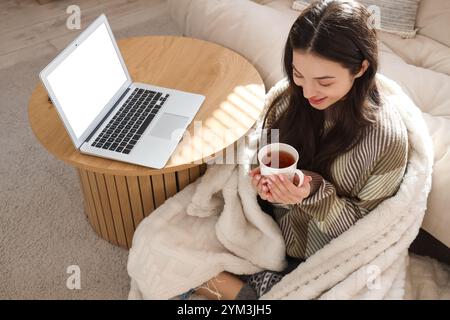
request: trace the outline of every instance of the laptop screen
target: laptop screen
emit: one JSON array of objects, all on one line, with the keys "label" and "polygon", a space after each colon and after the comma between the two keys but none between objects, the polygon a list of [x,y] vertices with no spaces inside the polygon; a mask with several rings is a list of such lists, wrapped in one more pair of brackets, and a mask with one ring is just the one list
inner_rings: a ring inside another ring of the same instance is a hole
[{"label": "laptop screen", "polygon": [[68,56],[48,75],[47,80],[58,102],[77,138],[79,138],[94,120],[98,116],[108,103],[127,80],[127,76],[112,42],[105,24],[103,23]]}]

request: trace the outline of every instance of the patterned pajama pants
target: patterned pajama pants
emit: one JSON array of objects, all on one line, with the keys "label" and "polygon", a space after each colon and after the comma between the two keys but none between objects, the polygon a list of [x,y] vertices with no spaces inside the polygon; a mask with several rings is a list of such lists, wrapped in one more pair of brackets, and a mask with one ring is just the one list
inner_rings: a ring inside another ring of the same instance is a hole
[{"label": "patterned pajama pants", "polygon": [[295,258],[287,257],[288,265],[286,269],[280,272],[271,271],[267,270],[259,272],[254,274],[248,275],[240,275],[239,278],[243,281],[250,285],[256,292],[258,298],[266,293],[287,274],[294,270],[303,260]]},{"label": "patterned pajama pants", "polygon": [[[267,270],[259,272],[255,274],[249,275],[240,275],[239,278],[243,281],[247,283],[256,291],[258,298],[268,292],[276,283],[280,282],[284,275],[288,274],[296,268],[304,260],[297,258],[287,257],[288,266],[284,271],[278,272]],[[263,211],[264,211],[273,217],[273,208],[269,202],[262,200],[258,195],[258,202]]]}]

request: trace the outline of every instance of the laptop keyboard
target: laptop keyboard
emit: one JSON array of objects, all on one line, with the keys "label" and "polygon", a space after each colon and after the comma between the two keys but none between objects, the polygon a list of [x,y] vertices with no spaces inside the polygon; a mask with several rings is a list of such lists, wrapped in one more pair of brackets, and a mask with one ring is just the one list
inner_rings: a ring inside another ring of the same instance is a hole
[{"label": "laptop keyboard", "polygon": [[163,95],[163,93],[149,90],[136,88],[102,131],[91,145],[95,147],[122,153],[127,154],[131,151],[151,122],[164,104],[170,94]]}]

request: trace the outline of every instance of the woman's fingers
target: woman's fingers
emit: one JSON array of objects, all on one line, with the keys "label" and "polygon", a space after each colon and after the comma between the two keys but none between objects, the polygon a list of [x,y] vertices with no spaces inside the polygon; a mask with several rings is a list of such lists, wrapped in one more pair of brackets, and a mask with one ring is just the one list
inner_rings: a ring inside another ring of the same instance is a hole
[{"label": "woman's fingers", "polygon": [[267,185],[266,188],[267,188],[267,192],[264,195],[269,202],[275,203],[279,202],[280,198],[279,200],[278,198]]},{"label": "woman's fingers", "polygon": [[261,180],[262,176],[260,174],[256,174],[252,176],[252,184],[255,188],[259,185],[258,184]]},{"label": "woman's fingers", "polygon": [[309,184],[312,179],[310,176],[306,176],[302,185],[301,186],[297,186],[285,176],[281,175],[279,176],[271,176],[269,183],[270,192],[272,193],[274,198],[279,202],[286,204],[293,204],[301,202],[305,198],[309,195],[310,190],[310,186]]},{"label": "woman's fingers", "polygon": [[291,204],[299,203],[304,198],[308,196],[310,188],[309,183],[312,179],[310,176],[306,176],[301,186],[297,186],[289,179],[284,175],[274,175],[266,177],[262,176],[259,167],[258,167],[250,171],[251,182],[253,186],[257,191],[260,197],[264,200],[276,203]]},{"label": "woman's fingers", "polygon": [[257,174],[258,175],[253,176],[251,180],[252,184],[256,189],[261,179],[261,175]]},{"label": "woman's fingers", "polygon": [[251,182],[254,187],[257,191],[260,196],[263,200],[267,200],[270,193],[270,192],[267,186],[267,182],[265,177],[261,176],[260,172],[260,168],[259,167],[254,169],[248,174],[251,176]]},{"label": "woman's fingers", "polygon": [[257,167],[255,168],[249,172],[249,174],[252,178],[253,177],[258,174],[259,176],[260,174],[260,169],[261,168]]},{"label": "woman's fingers", "polygon": [[272,202],[276,202],[280,201],[279,197],[275,197],[271,192],[271,191],[268,186],[268,178],[261,175],[260,167],[256,167],[258,168],[255,168],[249,172],[249,176],[251,177],[251,182],[253,186],[256,190],[259,195],[263,200],[267,200]]},{"label": "woman's fingers", "polygon": [[287,204],[289,201],[284,194],[280,193],[280,191],[272,188],[269,189],[271,193],[271,198],[272,202]]},{"label": "woman's fingers", "polygon": [[282,174],[278,176],[280,183],[284,186],[285,190],[291,193],[292,194],[297,194],[298,192],[298,187],[286,176]]},{"label": "woman's fingers", "polygon": [[311,188],[310,184],[312,180],[312,177],[310,176],[305,176],[304,180],[301,186],[297,187],[297,188],[299,191],[303,196],[304,199],[310,195]]},{"label": "woman's fingers", "polygon": [[312,180],[312,177],[310,176],[305,176],[305,180],[304,178],[302,185],[297,187],[297,189],[301,190],[303,191],[307,189],[309,190],[311,188],[310,184]]},{"label": "woman's fingers", "polygon": [[264,178],[261,182],[261,192],[266,195],[270,193],[270,191],[268,187],[267,182]]},{"label": "woman's fingers", "polygon": [[304,187],[305,186],[312,181],[312,177],[310,176],[304,176],[304,179],[302,185],[298,186],[300,187]]},{"label": "woman's fingers", "polygon": [[256,188],[261,179],[260,168],[258,167],[249,172],[249,175],[251,178],[252,185]]},{"label": "woman's fingers", "polygon": [[290,192],[294,194],[301,195],[304,197],[305,197],[305,193],[307,190],[309,195],[309,184],[312,180],[312,177],[308,176],[305,176],[301,185],[295,185],[297,184],[291,182],[287,179],[286,179],[283,181],[285,186]]},{"label": "woman's fingers", "polygon": [[285,184],[280,178],[278,175],[272,175],[268,177],[270,178],[269,185],[279,192],[281,194],[287,194],[292,192],[287,188]]},{"label": "woman's fingers", "polygon": [[271,176],[272,180],[271,178],[269,182],[269,189],[270,191],[273,195],[274,200],[281,203],[285,203],[285,204],[290,202],[290,192],[285,189],[278,177],[274,176]]},{"label": "woman's fingers", "polygon": [[267,200],[268,194],[269,194],[269,190],[267,186],[267,181],[266,183],[265,178],[262,177],[259,181],[256,187],[258,193],[263,200]]}]

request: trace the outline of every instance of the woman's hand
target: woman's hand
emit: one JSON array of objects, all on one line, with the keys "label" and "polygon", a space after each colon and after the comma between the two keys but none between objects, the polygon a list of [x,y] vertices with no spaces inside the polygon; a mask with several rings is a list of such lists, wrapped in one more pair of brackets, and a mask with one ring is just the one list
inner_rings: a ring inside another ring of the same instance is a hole
[{"label": "woman's hand", "polygon": [[259,167],[254,169],[249,173],[252,178],[252,184],[256,189],[261,198],[273,203],[288,204],[296,204],[301,202],[305,198],[309,196],[311,190],[310,183],[313,177],[309,176],[305,176],[302,185],[297,186],[298,178],[296,175],[293,183],[284,175],[273,175],[266,177],[261,176]]},{"label": "woman's hand", "polygon": [[261,176],[259,167],[255,168],[255,169],[251,170],[249,174],[252,179],[252,184],[253,186],[257,191],[262,200],[268,200],[269,192],[270,194],[267,183],[267,178],[262,176]]},{"label": "woman's hand", "polygon": [[296,186],[299,181],[296,175],[293,183],[285,175],[281,174],[279,175],[271,175],[267,177],[267,181],[269,193],[267,200],[273,203],[288,204],[297,204],[301,202],[310,195],[311,188],[310,183],[312,180],[312,176],[305,176],[302,185]]}]

